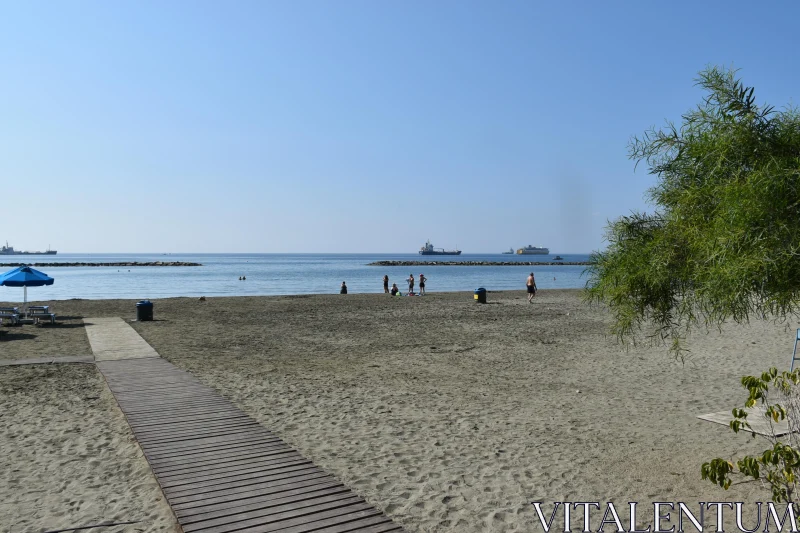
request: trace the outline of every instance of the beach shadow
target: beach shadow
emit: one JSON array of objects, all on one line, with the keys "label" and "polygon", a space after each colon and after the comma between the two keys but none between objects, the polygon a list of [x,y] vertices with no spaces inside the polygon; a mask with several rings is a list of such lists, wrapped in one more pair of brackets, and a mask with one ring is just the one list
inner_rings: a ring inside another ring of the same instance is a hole
[{"label": "beach shadow", "polygon": [[28,340],[33,339],[37,337],[37,335],[25,333],[20,333],[8,331],[5,331],[5,334],[0,334],[0,343],[5,342],[23,340]]},{"label": "beach shadow", "polygon": [[42,323],[38,326],[49,329],[63,329],[82,328],[86,327],[84,323],[68,323],[70,324],[56,322],[55,324],[49,323]]}]

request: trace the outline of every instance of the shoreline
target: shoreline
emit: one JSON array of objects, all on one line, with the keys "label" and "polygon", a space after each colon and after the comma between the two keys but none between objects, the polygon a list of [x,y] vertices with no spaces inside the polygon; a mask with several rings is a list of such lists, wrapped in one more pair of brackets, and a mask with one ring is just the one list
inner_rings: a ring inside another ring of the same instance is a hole
[{"label": "shoreline", "polygon": [[[304,293],[264,295],[260,294],[225,295],[185,295],[161,297],[152,297],[146,298],[153,302],[159,302],[183,300],[196,301],[203,297],[206,301],[219,300],[248,299],[290,299],[321,298],[362,299],[366,297],[374,297],[390,300],[409,299],[430,299],[438,296],[449,297],[456,295],[464,295],[467,300],[473,301],[474,290],[444,291],[430,291],[421,297],[417,294],[411,298],[406,295],[407,287],[402,288],[403,295],[394,297],[381,291],[367,292],[350,292],[344,295],[332,292],[328,293]],[[116,298],[77,298],[55,299],[28,299],[28,305],[47,305],[56,302],[63,304],[71,302],[102,302],[106,303],[119,302],[135,302],[142,301],[142,297]],[[580,288],[549,288],[536,290],[537,297],[555,293],[581,293],[586,289]],[[486,290],[487,294],[503,295],[520,294],[527,295],[525,287],[518,289],[512,289]],[[0,299],[0,306],[21,306],[20,302],[15,300],[6,300]]]}]

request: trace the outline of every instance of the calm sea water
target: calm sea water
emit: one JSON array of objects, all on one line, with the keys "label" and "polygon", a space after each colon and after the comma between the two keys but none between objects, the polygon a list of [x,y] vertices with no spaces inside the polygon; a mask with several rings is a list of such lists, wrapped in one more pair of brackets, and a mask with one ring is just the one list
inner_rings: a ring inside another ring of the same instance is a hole
[{"label": "calm sea water", "polygon": [[[459,256],[424,258],[416,254],[61,254],[54,257],[32,256],[0,256],[0,262],[66,262],[181,261],[203,263],[201,267],[70,267],[38,268],[56,279],[53,286],[29,288],[29,300],[60,300],[73,298],[96,299],[151,299],[182,296],[233,296],[256,295],[337,294],[342,281],[346,281],[350,293],[383,293],[382,278],[385,274],[405,292],[405,280],[412,271],[416,280],[421,272],[428,278],[426,291],[471,291],[479,287],[494,290],[524,289],[526,277],[531,270],[535,272],[538,288],[583,288],[586,280],[583,266],[506,266],[500,267],[472,266],[374,267],[366,264],[381,260],[516,261],[544,261],[552,259],[556,253],[545,256],[524,256],[493,254],[463,254]],[[0,300],[22,300],[22,289],[0,287]],[[587,261],[588,254],[561,254],[565,261]],[[246,276],[246,281],[239,281],[239,276]]]}]

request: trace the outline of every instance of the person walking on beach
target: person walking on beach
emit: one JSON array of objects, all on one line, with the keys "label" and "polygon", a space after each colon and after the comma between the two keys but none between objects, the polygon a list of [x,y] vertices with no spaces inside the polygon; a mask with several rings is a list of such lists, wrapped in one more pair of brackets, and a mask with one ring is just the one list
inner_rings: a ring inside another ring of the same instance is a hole
[{"label": "person walking on beach", "polygon": [[384,275],[383,280],[383,285],[384,291],[385,293],[389,293],[389,279],[388,275]]},{"label": "person walking on beach", "polygon": [[409,291],[409,295],[413,294],[415,281],[412,272],[407,280],[408,282]]},{"label": "person walking on beach", "polygon": [[345,281],[343,281],[340,290],[340,294],[347,294],[347,287]]},{"label": "person walking on beach", "polygon": [[419,293],[420,295],[424,295],[425,291],[425,283],[427,279],[422,272],[419,276]]},{"label": "person walking on beach", "polygon": [[532,300],[536,293],[537,289],[533,272],[531,272],[528,278],[526,283],[528,295],[528,299],[529,303],[532,303]]}]

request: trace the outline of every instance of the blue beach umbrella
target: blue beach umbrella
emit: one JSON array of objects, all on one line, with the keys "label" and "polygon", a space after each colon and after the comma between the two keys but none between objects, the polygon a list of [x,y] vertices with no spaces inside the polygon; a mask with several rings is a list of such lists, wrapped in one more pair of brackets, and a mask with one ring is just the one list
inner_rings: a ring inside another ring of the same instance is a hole
[{"label": "blue beach umbrella", "polygon": [[39,271],[27,266],[22,266],[0,275],[0,286],[19,287],[24,287],[24,298],[23,311],[26,307],[27,301],[27,287],[50,285],[54,284],[54,279]]}]

